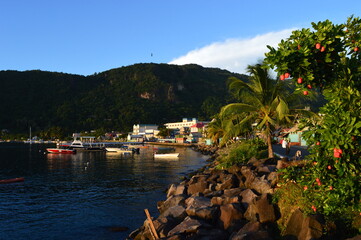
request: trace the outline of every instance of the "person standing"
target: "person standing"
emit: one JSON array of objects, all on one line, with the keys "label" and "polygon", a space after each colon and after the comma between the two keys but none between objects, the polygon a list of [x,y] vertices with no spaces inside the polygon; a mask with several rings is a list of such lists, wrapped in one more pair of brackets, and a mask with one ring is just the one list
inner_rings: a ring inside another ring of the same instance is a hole
[{"label": "person standing", "polygon": [[286,143],[287,141],[286,150],[286,155],[289,155],[290,151],[290,141],[287,137]]},{"label": "person standing", "polygon": [[286,149],[285,150],[285,155],[289,155],[290,149],[290,139],[289,141],[288,135],[285,135],[283,138],[282,144],[282,148]]}]

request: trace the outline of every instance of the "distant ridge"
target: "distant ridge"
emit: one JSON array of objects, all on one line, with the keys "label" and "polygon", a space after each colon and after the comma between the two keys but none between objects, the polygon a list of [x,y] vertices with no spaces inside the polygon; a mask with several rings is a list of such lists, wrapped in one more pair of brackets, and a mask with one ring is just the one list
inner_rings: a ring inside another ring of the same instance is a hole
[{"label": "distant ridge", "polygon": [[193,64],[180,66],[176,65],[147,63],[148,64],[139,64],[118,68],[87,76],[35,70],[29,71],[0,71],[0,129],[6,129],[12,132],[25,133],[31,125],[34,132],[43,131],[56,127],[68,133],[96,129],[124,131],[129,131],[134,123],[151,123],[160,124],[172,121],[178,121],[183,117],[195,117],[205,120],[209,120],[226,103],[231,100],[226,87],[226,80],[231,76],[247,79],[246,75],[235,74],[228,71],[215,68],[206,68]]}]

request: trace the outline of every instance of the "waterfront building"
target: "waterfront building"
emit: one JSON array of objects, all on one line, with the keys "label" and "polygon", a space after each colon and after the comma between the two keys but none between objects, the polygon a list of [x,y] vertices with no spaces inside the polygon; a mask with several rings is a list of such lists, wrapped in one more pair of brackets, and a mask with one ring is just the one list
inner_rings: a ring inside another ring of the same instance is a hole
[{"label": "waterfront building", "polygon": [[141,141],[156,137],[159,132],[158,127],[158,125],[154,124],[134,124],[133,127],[133,132],[129,133],[128,136],[128,140],[132,140]]},{"label": "waterfront building", "polygon": [[176,122],[163,124],[165,125],[167,129],[172,129],[176,130],[176,129],[180,130],[182,128],[192,128],[190,127],[198,123],[208,124],[210,122],[208,121],[203,121],[201,122],[196,119],[198,118],[184,118],[183,117],[182,122]]}]

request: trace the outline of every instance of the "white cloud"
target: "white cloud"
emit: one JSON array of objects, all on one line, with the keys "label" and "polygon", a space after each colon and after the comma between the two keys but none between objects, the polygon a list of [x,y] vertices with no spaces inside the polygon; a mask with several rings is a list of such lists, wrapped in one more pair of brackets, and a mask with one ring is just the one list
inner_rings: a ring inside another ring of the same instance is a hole
[{"label": "white cloud", "polygon": [[214,67],[228,70],[232,72],[242,73],[246,73],[246,67],[251,64],[255,64],[264,58],[264,54],[269,51],[267,45],[275,47],[283,39],[288,38],[294,29],[287,29],[279,32],[272,32],[246,39],[229,39],[223,42],[216,42],[201,48],[193,50],[182,56],[171,61],[170,64],[175,64],[180,65],[194,63],[206,67]]}]

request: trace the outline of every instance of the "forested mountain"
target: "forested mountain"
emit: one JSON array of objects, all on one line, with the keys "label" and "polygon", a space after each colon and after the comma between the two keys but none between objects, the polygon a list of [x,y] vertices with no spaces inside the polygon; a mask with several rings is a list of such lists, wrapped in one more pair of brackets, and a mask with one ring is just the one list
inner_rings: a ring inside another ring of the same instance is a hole
[{"label": "forested mountain", "polygon": [[11,132],[27,132],[30,125],[35,132],[57,127],[69,133],[100,128],[108,130],[129,131],[134,123],[160,124],[173,121],[180,121],[182,117],[196,117],[202,120],[210,120],[210,117],[219,111],[220,107],[230,101],[226,86],[226,80],[232,75],[246,80],[248,76],[231,73],[227,71],[214,68],[206,68],[196,65],[182,65],[152,64],[137,64],[110,70],[89,76],[85,76],[43,71],[0,71],[0,129],[7,129]]}]

